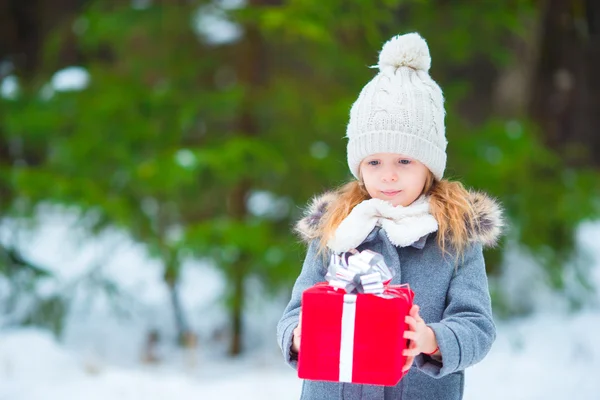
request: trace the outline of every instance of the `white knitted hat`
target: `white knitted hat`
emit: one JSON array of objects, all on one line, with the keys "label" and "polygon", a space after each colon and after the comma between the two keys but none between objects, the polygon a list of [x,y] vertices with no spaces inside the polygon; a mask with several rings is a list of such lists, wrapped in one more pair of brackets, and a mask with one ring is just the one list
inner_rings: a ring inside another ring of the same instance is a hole
[{"label": "white knitted hat", "polygon": [[424,39],[416,33],[395,36],[385,43],[380,53],[378,65],[379,72],[363,89],[352,107],[346,136],[349,140],[347,147],[348,165],[353,175],[358,179],[359,164],[364,158],[374,153],[399,153],[415,159],[427,166],[437,179],[442,179],[446,164],[446,151],[447,141],[445,136],[444,115],[444,101],[441,89],[431,78],[428,73],[431,62],[428,46]]}]

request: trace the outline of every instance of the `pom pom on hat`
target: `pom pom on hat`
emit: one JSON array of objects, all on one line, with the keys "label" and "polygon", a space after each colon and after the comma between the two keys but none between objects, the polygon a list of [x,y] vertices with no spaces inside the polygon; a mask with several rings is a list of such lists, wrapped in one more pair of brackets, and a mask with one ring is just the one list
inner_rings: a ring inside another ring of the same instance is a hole
[{"label": "pom pom on hat", "polygon": [[400,67],[409,67],[416,70],[422,70],[426,72],[430,69],[431,61],[429,50],[426,41],[417,33],[409,33],[402,35],[397,35],[385,43],[379,55],[379,59],[378,66],[380,71],[389,70],[393,72]]}]

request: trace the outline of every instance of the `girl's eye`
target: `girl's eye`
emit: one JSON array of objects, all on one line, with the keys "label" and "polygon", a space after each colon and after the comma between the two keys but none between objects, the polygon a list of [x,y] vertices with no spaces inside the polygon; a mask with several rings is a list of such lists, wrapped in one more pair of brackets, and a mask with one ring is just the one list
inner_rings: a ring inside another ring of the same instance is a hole
[{"label": "girl's eye", "polygon": [[368,165],[372,165],[375,166],[379,164],[379,161],[375,160],[372,160],[368,162]]},{"label": "girl's eye", "polygon": [[401,159],[400,162],[401,164],[406,165],[410,164],[411,162],[411,160],[405,159]]}]

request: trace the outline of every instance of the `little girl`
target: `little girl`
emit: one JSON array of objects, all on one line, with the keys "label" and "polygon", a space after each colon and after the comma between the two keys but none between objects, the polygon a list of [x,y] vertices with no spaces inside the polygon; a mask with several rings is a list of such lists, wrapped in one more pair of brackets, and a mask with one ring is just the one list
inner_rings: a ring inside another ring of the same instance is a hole
[{"label": "little girl", "polygon": [[446,146],[443,97],[439,87],[428,74],[431,61],[427,44],[419,34],[411,33],[393,38],[384,45],[379,57],[379,72],[363,89],[352,107],[347,132],[348,167],[356,179],[337,190],[315,198],[295,229],[308,244],[308,251],[300,274],[294,286],[291,298],[277,327],[278,341],[287,363],[296,369],[300,345],[301,330],[300,321],[302,291],[324,280],[331,252],[338,254],[354,249],[370,249],[383,255],[386,263],[395,273],[392,284],[408,283],[415,294],[414,305],[406,319],[407,329],[402,340],[409,339],[411,345],[405,350],[407,375],[394,387],[307,380],[303,382],[302,399],[386,399],[419,400],[462,399],[464,384],[464,369],[484,359],[496,337],[482,247],[496,244],[502,224],[500,207],[485,194],[468,191],[459,183],[442,179],[446,164]]}]

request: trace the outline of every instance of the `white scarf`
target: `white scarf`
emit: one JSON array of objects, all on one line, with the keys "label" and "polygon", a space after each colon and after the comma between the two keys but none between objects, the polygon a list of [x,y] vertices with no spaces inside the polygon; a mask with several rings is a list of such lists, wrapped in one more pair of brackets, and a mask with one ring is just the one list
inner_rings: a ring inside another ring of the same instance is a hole
[{"label": "white scarf", "polygon": [[409,246],[425,235],[437,231],[438,227],[437,221],[429,212],[429,197],[422,196],[407,207],[395,206],[384,200],[373,198],[362,202],[355,206],[348,216],[340,223],[333,236],[328,243],[328,247],[337,253],[346,252],[359,246],[366,238],[376,225],[380,225],[387,235],[391,243],[399,247]]}]

